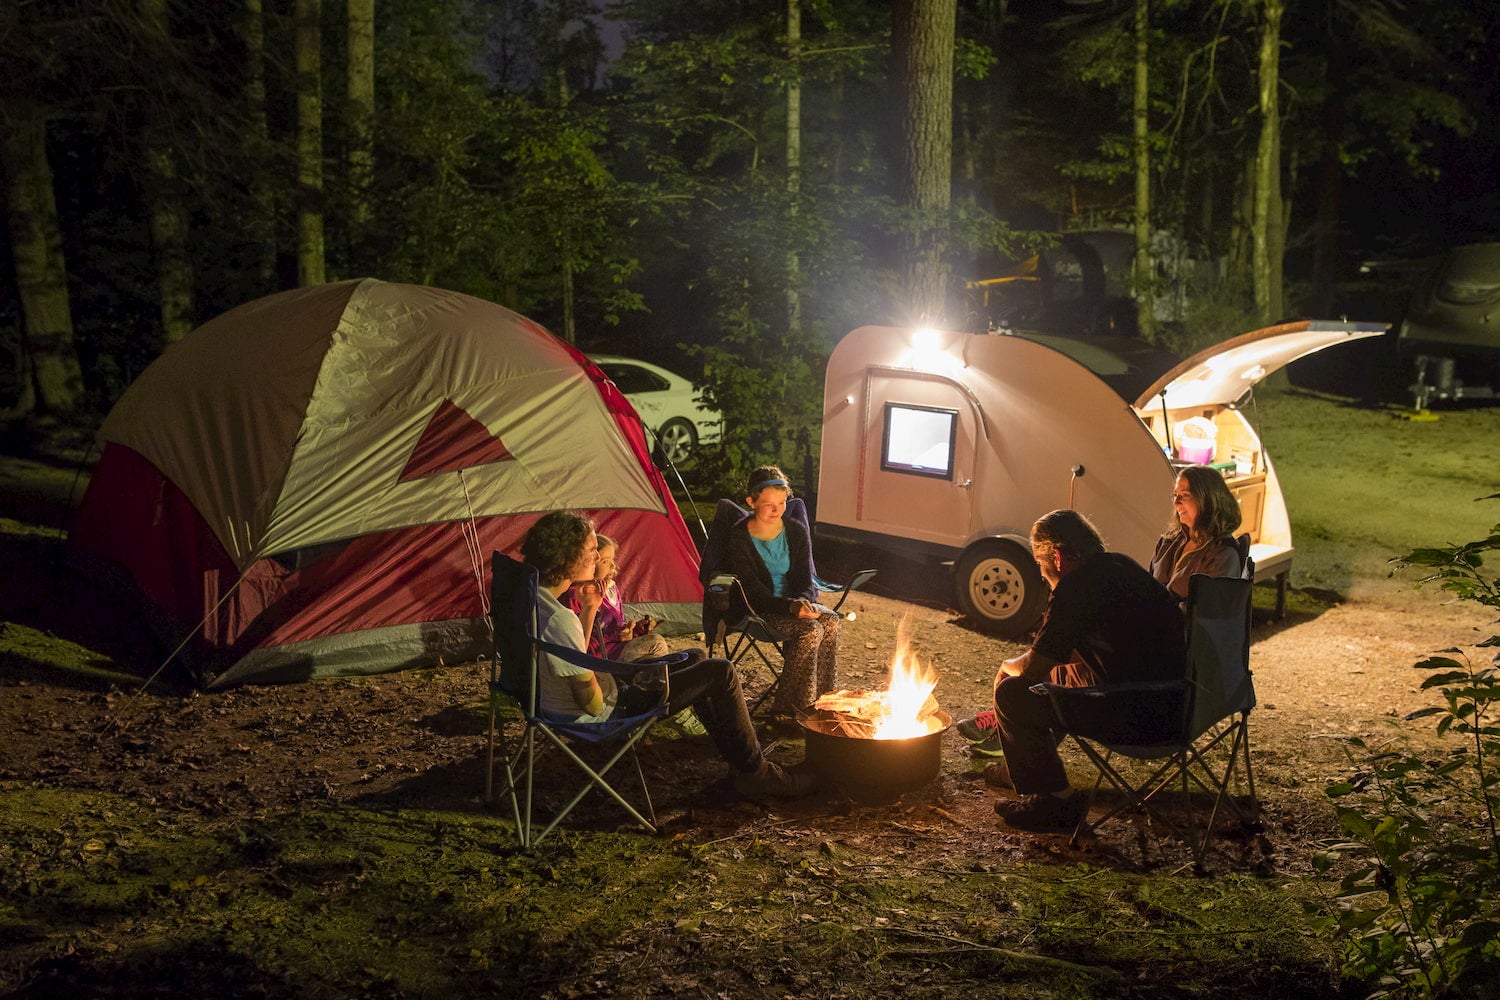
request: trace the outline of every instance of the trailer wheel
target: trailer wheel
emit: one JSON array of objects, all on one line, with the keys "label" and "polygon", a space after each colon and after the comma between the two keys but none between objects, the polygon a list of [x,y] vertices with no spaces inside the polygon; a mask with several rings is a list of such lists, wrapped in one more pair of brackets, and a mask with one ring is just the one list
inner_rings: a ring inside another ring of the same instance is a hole
[{"label": "trailer wheel", "polygon": [[1039,620],[1047,600],[1048,590],[1031,554],[1011,541],[989,541],[975,545],[962,555],[955,567],[956,596],[960,611],[983,631],[1006,638],[1017,638],[1026,634]]}]

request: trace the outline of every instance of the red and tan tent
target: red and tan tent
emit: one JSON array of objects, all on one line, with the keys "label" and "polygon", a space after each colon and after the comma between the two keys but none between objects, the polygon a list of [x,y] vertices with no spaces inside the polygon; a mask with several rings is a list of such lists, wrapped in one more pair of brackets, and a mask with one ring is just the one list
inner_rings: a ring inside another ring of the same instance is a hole
[{"label": "red and tan tent", "polygon": [[102,451],[69,539],[84,565],[124,570],[158,632],[174,646],[187,637],[189,663],[207,688],[463,662],[487,652],[488,556],[494,549],[512,553],[539,514],[556,509],[585,509],[630,551],[620,582],[636,613],[691,624],[701,612],[696,550],[627,401],[583,355],[536,324],[498,305],[450,291],[361,279],[281,293],[240,306],[199,327],[149,366],[115,405],[100,430]]}]

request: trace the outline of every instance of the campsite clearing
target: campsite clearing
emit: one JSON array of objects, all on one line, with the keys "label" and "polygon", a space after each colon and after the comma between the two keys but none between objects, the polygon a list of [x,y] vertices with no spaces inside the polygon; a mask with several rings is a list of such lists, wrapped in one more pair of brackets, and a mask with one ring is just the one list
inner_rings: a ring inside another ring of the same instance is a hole
[{"label": "campsite clearing", "polygon": [[[1410,664],[1435,649],[1477,640],[1485,617],[1390,575],[1387,560],[1411,547],[1477,538],[1499,519],[1493,459],[1500,409],[1466,409],[1420,425],[1334,397],[1268,394],[1254,416],[1274,450],[1299,542],[1287,617],[1269,621],[1269,592],[1259,594],[1253,663],[1261,705],[1250,723],[1258,783],[1269,820],[1264,837],[1231,837],[1203,880],[1181,869],[1187,853],[1170,840],[1117,831],[1082,849],[1005,830],[990,812],[995,799],[955,736],[946,739],[940,780],[888,807],[816,799],[768,810],[736,800],[711,748],[656,737],[643,754],[668,836],[655,839],[618,826],[617,813],[594,801],[534,857],[518,853],[505,815],[482,805],[483,672],[468,666],[200,694],[169,667],[140,694],[136,684],[161,662],[117,599],[85,591],[62,573],[43,498],[64,495],[71,476],[58,470],[24,497],[10,482],[47,464],[6,462],[0,540],[7,569],[0,595],[0,866],[0,995],[529,996],[940,996],[970,993],[978,980],[1018,996],[1329,996],[1340,989],[1335,946],[1313,935],[1303,910],[1327,891],[1311,874],[1312,852],[1336,832],[1323,785],[1347,773],[1343,736],[1433,738],[1427,723],[1400,724],[1403,714],[1430,702]],[[852,599],[840,666],[847,685],[880,685],[902,620],[941,673],[937,698],[956,718],[983,705],[996,660],[1020,648],[967,628],[920,572],[893,567]],[[836,576],[841,553],[819,568]]]}]

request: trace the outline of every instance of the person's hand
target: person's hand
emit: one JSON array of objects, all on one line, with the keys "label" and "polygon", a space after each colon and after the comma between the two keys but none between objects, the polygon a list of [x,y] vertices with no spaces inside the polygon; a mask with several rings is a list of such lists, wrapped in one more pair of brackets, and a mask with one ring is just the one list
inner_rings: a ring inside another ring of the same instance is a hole
[{"label": "person's hand", "polygon": [[603,588],[595,581],[581,581],[574,585],[580,608],[580,616],[589,612],[594,612],[601,606],[603,598]]},{"label": "person's hand", "polygon": [[820,617],[820,613],[815,609],[811,603],[804,599],[800,599],[795,606],[795,612],[798,618],[811,619]]}]

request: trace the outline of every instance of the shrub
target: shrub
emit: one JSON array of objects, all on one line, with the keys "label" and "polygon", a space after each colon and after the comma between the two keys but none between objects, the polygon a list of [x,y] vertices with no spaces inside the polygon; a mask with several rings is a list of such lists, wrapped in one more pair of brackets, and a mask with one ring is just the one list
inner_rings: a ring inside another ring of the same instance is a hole
[{"label": "shrub", "polygon": [[[1327,788],[1347,840],[1329,846],[1314,859],[1317,870],[1328,874],[1341,859],[1349,864],[1333,896],[1333,913],[1316,918],[1319,929],[1345,937],[1348,948],[1345,972],[1368,983],[1371,997],[1489,997],[1500,980],[1500,844],[1495,817],[1500,800],[1500,724],[1494,711],[1500,702],[1500,656],[1491,656],[1489,665],[1477,665],[1468,653],[1454,647],[1414,665],[1428,674],[1421,687],[1440,691],[1444,704],[1414,711],[1407,719],[1436,718],[1436,732],[1446,743],[1439,754],[1415,752],[1402,740],[1386,748],[1372,748],[1359,738],[1348,741],[1354,777]],[[1433,583],[1462,599],[1500,610],[1500,577],[1484,573],[1484,554],[1500,550],[1500,524],[1486,538],[1441,549],[1417,549],[1395,561],[1403,568],[1417,567],[1426,573],[1416,586]],[[1475,650],[1500,647],[1500,635],[1474,645]]]}]

